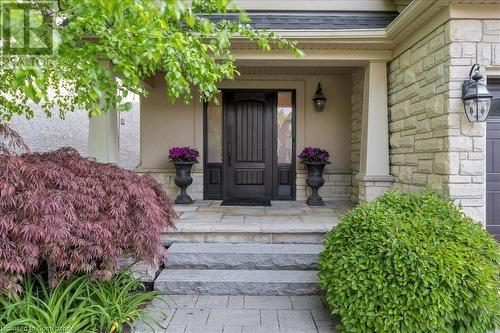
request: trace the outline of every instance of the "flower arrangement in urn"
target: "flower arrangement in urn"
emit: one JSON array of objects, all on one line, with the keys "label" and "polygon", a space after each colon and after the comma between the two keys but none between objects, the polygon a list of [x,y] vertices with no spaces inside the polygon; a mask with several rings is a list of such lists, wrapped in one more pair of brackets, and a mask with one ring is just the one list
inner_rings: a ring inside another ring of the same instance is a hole
[{"label": "flower arrangement in urn", "polygon": [[180,187],[181,191],[177,197],[175,201],[176,204],[189,204],[194,203],[192,199],[186,192],[187,187],[192,184],[193,180],[191,176],[191,170],[194,163],[198,163],[199,152],[196,148],[186,147],[172,147],[169,151],[169,158],[174,165],[176,169],[176,176],[174,180],[175,184]]},{"label": "flower arrangement in urn", "polygon": [[189,147],[172,147],[169,151],[169,159],[173,162],[187,162],[196,163],[198,162],[197,158],[199,157],[199,153],[197,149]]},{"label": "flower arrangement in urn", "polygon": [[307,147],[302,150],[302,151],[298,156],[302,163],[311,162],[315,162],[328,164],[329,155],[328,151],[325,150],[320,148]]},{"label": "flower arrangement in urn", "polygon": [[308,172],[308,176],[306,180],[307,185],[312,188],[312,193],[307,200],[307,204],[311,206],[324,206],[324,203],[321,197],[318,193],[319,188],[323,185],[325,181],[322,176],[325,165],[332,163],[328,161],[329,157],[330,157],[329,152],[321,148],[315,147],[307,147],[302,150],[298,157],[304,165],[306,165]]}]

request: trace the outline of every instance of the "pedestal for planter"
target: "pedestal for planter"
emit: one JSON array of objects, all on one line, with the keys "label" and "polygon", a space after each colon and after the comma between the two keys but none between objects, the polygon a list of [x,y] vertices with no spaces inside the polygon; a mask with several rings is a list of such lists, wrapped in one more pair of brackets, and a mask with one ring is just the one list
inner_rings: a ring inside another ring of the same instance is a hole
[{"label": "pedestal for planter", "polygon": [[184,162],[172,161],[176,169],[176,176],[174,180],[175,184],[180,187],[181,193],[177,197],[175,201],[176,204],[192,204],[193,200],[186,192],[187,187],[191,185],[194,179],[191,176],[191,171],[192,167],[195,162]]},{"label": "pedestal for planter", "polygon": [[321,197],[318,193],[319,188],[324,185],[325,180],[322,178],[324,168],[326,164],[330,164],[330,162],[308,162],[304,161],[303,163],[306,165],[308,172],[308,176],[306,180],[307,185],[312,188],[312,194],[308,197],[307,201],[307,205],[312,206],[324,206],[324,203]]}]

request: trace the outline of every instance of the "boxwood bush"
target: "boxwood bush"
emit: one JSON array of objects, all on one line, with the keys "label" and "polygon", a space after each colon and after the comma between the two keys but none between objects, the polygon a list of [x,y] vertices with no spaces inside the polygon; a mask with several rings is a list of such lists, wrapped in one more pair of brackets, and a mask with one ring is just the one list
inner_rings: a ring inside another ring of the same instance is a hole
[{"label": "boxwood bush", "polygon": [[499,270],[500,257],[498,245],[480,225],[464,215],[459,207],[454,206],[450,200],[430,191],[421,193],[407,195],[392,191],[369,203],[361,205],[342,217],[340,223],[327,234],[324,251],[320,255],[320,283],[332,312],[341,315],[341,331],[348,332],[489,332],[500,325]]}]

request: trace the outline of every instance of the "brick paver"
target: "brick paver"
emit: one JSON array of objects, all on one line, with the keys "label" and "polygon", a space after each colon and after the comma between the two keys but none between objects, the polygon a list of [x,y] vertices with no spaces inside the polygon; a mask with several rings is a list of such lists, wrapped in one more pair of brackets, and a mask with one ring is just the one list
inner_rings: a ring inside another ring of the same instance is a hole
[{"label": "brick paver", "polygon": [[142,323],[137,323],[135,327],[135,333],[269,333],[337,333],[335,327],[337,323],[327,310],[320,296],[207,296],[185,295],[175,295],[162,298],[163,301],[156,300],[151,309],[152,313],[160,309],[167,315],[166,319],[156,314],[162,327],[151,328]]}]

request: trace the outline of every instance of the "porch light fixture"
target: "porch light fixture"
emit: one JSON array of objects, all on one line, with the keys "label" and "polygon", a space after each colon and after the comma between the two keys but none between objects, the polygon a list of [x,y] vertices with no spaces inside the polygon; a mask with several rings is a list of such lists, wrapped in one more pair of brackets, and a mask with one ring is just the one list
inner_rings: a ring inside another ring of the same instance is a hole
[{"label": "porch light fixture", "polygon": [[480,68],[479,64],[474,64],[471,68],[468,80],[464,80],[462,87],[462,97],[466,115],[469,121],[474,123],[486,121],[491,105],[492,95],[488,90],[485,84],[479,81],[484,77],[480,72]]},{"label": "porch light fixture", "polygon": [[313,100],[315,109],[316,111],[320,112],[324,110],[326,99],[322,92],[321,84],[319,83],[318,82],[318,87],[312,100]]}]

